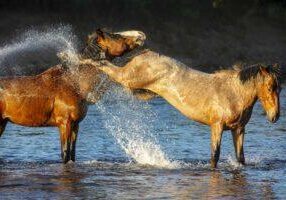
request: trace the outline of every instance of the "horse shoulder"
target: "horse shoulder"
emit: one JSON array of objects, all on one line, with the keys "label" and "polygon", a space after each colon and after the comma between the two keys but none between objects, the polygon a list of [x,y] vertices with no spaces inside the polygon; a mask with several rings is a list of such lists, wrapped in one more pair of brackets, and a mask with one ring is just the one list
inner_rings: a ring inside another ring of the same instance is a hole
[{"label": "horse shoulder", "polygon": [[62,119],[66,119],[68,118],[74,121],[80,121],[85,117],[87,110],[87,103],[85,98],[83,98],[77,86],[67,82],[63,82],[63,84],[57,88],[57,92],[55,96],[54,102],[53,119],[56,123],[60,123]]},{"label": "horse shoulder", "polygon": [[230,77],[227,78],[227,77],[219,75],[213,85],[215,89],[214,93],[217,95],[217,105],[220,109],[222,116],[222,118],[224,122],[227,127],[232,128],[238,126],[240,126],[247,117],[249,119],[248,115],[249,113],[247,109],[245,109],[245,108],[242,95],[240,94],[240,90],[237,89],[237,83],[235,79]]}]

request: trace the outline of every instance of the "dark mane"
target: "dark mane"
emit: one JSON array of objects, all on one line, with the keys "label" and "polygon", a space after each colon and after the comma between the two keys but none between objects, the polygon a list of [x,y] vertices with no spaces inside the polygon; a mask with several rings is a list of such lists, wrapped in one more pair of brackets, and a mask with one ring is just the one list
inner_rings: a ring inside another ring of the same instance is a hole
[{"label": "dark mane", "polygon": [[268,72],[273,76],[274,76],[279,86],[280,85],[281,85],[282,82],[281,69],[280,65],[276,63],[276,64],[268,66]]},{"label": "dark mane", "polygon": [[248,81],[257,77],[261,72],[261,68],[265,68],[266,71],[270,74],[276,79],[279,84],[280,82],[280,68],[278,64],[271,65],[265,66],[260,64],[256,64],[245,68],[241,70],[240,70],[239,74],[239,78],[242,83],[244,83]]},{"label": "dark mane", "polygon": [[121,35],[110,32],[105,31],[104,34],[105,34],[109,37],[113,39],[119,39],[123,37]]},{"label": "dark mane", "polygon": [[242,83],[244,83],[252,79],[257,77],[260,72],[261,69],[260,68],[261,65],[257,64],[255,65],[254,65],[247,67],[243,69],[239,72],[239,78]]},{"label": "dark mane", "polygon": [[80,54],[82,58],[87,58],[85,59],[91,58],[95,60],[101,60],[106,58],[101,55],[103,55],[102,50],[98,45],[92,43],[90,44],[89,44],[83,49],[82,50],[80,53]]}]

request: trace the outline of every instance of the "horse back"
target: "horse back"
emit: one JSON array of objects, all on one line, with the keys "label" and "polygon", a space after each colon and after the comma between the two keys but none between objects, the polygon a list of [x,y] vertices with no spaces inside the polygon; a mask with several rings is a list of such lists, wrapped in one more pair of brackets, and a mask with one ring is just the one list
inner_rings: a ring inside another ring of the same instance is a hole
[{"label": "horse back", "polygon": [[[63,78],[64,72],[61,67],[56,66],[48,70],[43,73],[36,76],[16,77],[6,78],[0,79],[0,110],[2,119],[7,119],[12,122],[18,124],[26,126],[46,126],[53,125],[55,120],[51,119],[55,108],[55,100],[60,99],[67,102],[71,101],[69,97],[75,94],[73,87],[66,83],[65,79]],[[69,104],[73,104],[73,102]]]}]

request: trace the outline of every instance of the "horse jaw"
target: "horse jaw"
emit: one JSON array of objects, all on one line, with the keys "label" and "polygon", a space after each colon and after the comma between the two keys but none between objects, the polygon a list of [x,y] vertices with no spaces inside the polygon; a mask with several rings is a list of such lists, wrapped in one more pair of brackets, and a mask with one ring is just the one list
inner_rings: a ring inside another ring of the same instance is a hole
[{"label": "horse jaw", "polygon": [[143,32],[134,30],[130,30],[130,31],[117,32],[114,34],[118,34],[121,35],[123,37],[134,37],[135,39],[135,43],[139,46],[143,46],[144,44],[145,39],[146,41],[146,36]]}]

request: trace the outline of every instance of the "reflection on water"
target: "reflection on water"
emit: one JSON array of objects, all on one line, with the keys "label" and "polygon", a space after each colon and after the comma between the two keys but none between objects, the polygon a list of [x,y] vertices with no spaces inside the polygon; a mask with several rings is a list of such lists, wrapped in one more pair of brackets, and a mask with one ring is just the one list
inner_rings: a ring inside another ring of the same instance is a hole
[{"label": "reflection on water", "polygon": [[65,166],[59,163],[52,164],[40,163],[31,163],[23,168],[13,164],[14,166],[1,172],[0,189],[2,198],[15,198],[19,196],[26,197],[30,195],[39,198],[60,198],[80,197],[86,199],[92,199],[100,197],[122,199],[134,199],[159,198],[170,198],[187,199],[200,197],[208,199],[227,198],[241,198],[246,199],[256,197],[254,198],[272,199],[277,197],[272,187],[274,183],[272,179],[256,182],[247,172],[247,170],[235,170],[229,169],[211,170],[198,167],[199,168],[191,170],[187,169],[159,169],[148,167],[139,166],[135,164],[95,162],[91,164],[69,164]]},{"label": "reflection on water", "polygon": [[[286,194],[286,161],[285,157],[286,149],[286,99],[286,91],[283,89],[281,96],[281,118],[275,125],[268,123],[259,105],[255,106],[252,119],[248,125],[245,146],[247,166],[239,166],[234,159],[231,134],[227,132],[223,135],[222,154],[218,169],[211,171],[208,161],[210,156],[209,147],[209,128],[193,122],[184,117],[162,99],[157,99],[145,106],[140,106],[141,112],[154,111],[154,121],[152,126],[148,126],[148,134],[143,136],[148,137],[152,133],[157,145],[160,150],[173,162],[180,163],[172,169],[139,164],[122,149],[116,138],[116,134],[112,134],[105,123],[115,123],[116,121],[109,119],[110,115],[101,114],[96,106],[91,107],[87,117],[81,124],[77,152],[77,162],[64,165],[60,163],[60,152],[58,131],[54,128],[29,128],[17,126],[10,124],[0,140],[0,199],[30,198],[59,199],[68,199],[72,197],[80,197],[80,199],[93,199],[97,198],[116,199],[193,199],[197,198],[212,199],[283,199]],[[123,105],[113,100],[113,102],[106,102],[105,111],[110,113]],[[130,115],[135,116],[134,111],[127,104],[119,116],[131,120]],[[121,131],[126,131],[125,136],[133,130],[122,127]],[[152,150],[148,153],[152,156],[157,152]]]}]

